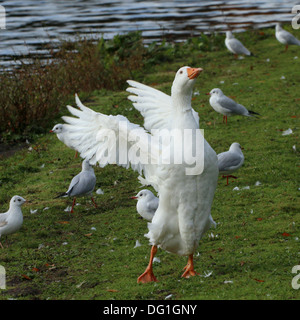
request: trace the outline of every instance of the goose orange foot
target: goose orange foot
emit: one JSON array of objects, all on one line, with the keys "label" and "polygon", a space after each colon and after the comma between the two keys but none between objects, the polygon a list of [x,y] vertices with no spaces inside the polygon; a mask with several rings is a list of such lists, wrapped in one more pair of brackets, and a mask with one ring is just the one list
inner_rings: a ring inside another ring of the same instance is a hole
[{"label": "goose orange foot", "polygon": [[143,283],[154,282],[158,282],[158,281],[154,274],[151,267],[151,269],[149,269],[147,268],[143,274],[142,275],[138,277],[137,282],[138,283]]},{"label": "goose orange foot", "polygon": [[195,276],[200,274],[198,273],[194,270],[193,259],[193,255],[190,255],[188,259],[188,263],[187,264],[184,268],[185,272],[183,273],[181,277],[188,278],[191,276]]},{"label": "goose orange foot", "polygon": [[138,277],[137,282],[137,283],[142,282],[140,283],[154,282],[158,282],[158,281],[154,275],[152,265],[153,267],[153,260],[155,255],[157,251],[157,246],[153,245],[151,249],[150,258],[149,263],[145,271],[142,275]]}]

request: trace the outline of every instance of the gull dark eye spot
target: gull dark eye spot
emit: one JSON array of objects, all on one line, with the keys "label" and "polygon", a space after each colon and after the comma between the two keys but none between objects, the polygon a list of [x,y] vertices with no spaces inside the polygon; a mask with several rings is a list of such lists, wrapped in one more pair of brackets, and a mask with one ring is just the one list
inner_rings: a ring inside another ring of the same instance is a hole
[{"label": "gull dark eye spot", "polygon": [[184,72],[182,70],[178,73],[182,74]]}]

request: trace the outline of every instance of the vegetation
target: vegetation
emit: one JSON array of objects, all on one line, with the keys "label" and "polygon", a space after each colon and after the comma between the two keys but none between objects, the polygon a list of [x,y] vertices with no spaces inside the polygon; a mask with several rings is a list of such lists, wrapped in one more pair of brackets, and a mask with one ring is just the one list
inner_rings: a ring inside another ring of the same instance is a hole
[{"label": "vegetation", "polygon": [[[137,299],[199,299],[285,300],[299,299],[299,291],[292,288],[293,266],[300,265],[299,249],[300,225],[299,210],[299,85],[300,81],[298,47],[290,47],[286,53],[274,36],[274,30],[267,29],[262,31],[249,31],[237,36],[256,56],[237,59],[225,49],[223,35],[189,39],[185,43],[142,46],[140,38],[134,35],[131,47],[123,43],[131,37],[117,37],[111,42],[99,41],[96,45],[83,42],[62,46],[62,62],[52,63],[50,68],[57,68],[57,77],[46,76],[47,67],[35,76],[38,80],[44,71],[52,93],[40,88],[36,96],[49,95],[43,102],[44,113],[41,117],[43,133],[24,149],[8,159],[0,159],[1,200],[0,212],[6,211],[11,197],[17,193],[29,201],[23,206],[24,224],[18,232],[1,241],[6,249],[0,250],[0,264],[6,268],[7,289],[0,291],[0,299]],[[83,102],[94,110],[109,114],[123,114],[132,122],[142,124],[144,120],[127,99],[125,79],[132,78],[168,93],[176,71],[183,65],[202,67],[204,71],[196,82],[192,104],[200,116],[200,124],[207,140],[217,153],[227,150],[232,142],[238,142],[244,147],[245,163],[236,174],[238,178],[226,186],[226,180],[220,177],[212,209],[212,215],[218,227],[209,231],[201,241],[195,259],[195,268],[201,275],[187,279],[180,278],[187,259],[159,249],[157,256],[161,261],[154,264],[154,271],[159,283],[137,284],[136,279],[144,270],[148,262],[150,251],[147,239],[143,236],[147,231],[147,223],[136,214],[135,201],[129,198],[140,190],[136,172],[112,165],[95,169],[97,180],[96,189],[101,188],[105,194],[95,194],[98,209],[87,199],[79,199],[80,205],[76,206],[73,214],[65,210],[73,200],[67,198],[53,199],[58,194],[66,190],[72,177],[80,171],[82,161],[74,156],[75,152],[62,144],[55,135],[48,133],[57,117],[68,113],[64,106],[67,100],[74,105],[74,92],[78,92]],[[221,88],[225,94],[261,115],[260,119],[237,117],[228,118],[228,125],[222,124],[222,116],[212,109],[205,94],[215,87]],[[24,114],[38,110],[39,102],[22,88],[23,103],[15,104],[15,117],[21,105],[25,108]],[[15,125],[15,133],[28,130]],[[52,94],[57,97],[47,110]],[[26,129],[39,119],[28,121]],[[290,127],[292,134],[282,135]],[[84,77],[95,77],[91,82]],[[142,246],[135,247],[137,239]],[[1,102],[5,100],[1,89]],[[90,54],[85,48],[90,45]],[[57,116],[51,121],[54,112]],[[40,111],[34,114],[40,117]],[[14,123],[21,123],[21,118]]]}]

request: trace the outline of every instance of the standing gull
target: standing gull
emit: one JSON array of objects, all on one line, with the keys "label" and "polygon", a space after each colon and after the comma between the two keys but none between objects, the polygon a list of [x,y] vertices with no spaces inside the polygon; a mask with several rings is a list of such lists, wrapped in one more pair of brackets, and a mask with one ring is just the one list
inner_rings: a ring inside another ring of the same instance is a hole
[{"label": "standing gull", "polygon": [[159,204],[159,198],[156,197],[150,190],[144,189],[140,191],[139,191],[137,195],[130,198],[138,200],[137,201],[137,206],[136,204],[137,211],[143,218],[151,222]]},{"label": "standing gull", "polygon": [[234,142],[236,143],[232,143],[228,151],[224,152],[221,153],[217,155],[218,159],[218,164],[219,172],[224,175],[226,176],[222,176],[227,178],[227,186],[228,184],[228,179],[229,177],[234,178],[238,178],[230,174],[236,171],[243,165],[244,161],[244,156],[242,152],[242,148],[239,143]]},{"label": "standing gull", "polygon": [[235,102],[235,101],[223,94],[222,90],[218,88],[215,88],[210,91],[209,95],[211,96],[209,100],[210,104],[215,111],[219,113],[223,114],[223,123],[225,119],[227,125],[227,116],[238,115],[249,116],[253,116],[260,115],[254,111],[248,110],[242,105]]},{"label": "standing gull", "polygon": [[231,31],[227,31],[226,33],[225,44],[228,50],[233,53],[237,58],[237,55],[245,55],[249,56],[253,55],[239,40],[234,37]]},{"label": "standing gull", "polygon": [[[20,196],[16,195],[11,198],[10,203],[9,209],[7,212],[3,213],[0,214],[0,236],[12,234],[20,229],[23,223],[23,216],[22,212],[21,207],[26,201],[25,199]],[[0,241],[0,246],[3,250],[3,246]]]},{"label": "standing gull", "polygon": [[[211,225],[210,213],[218,178],[218,170],[217,155],[204,138],[199,129],[199,118],[196,112],[191,108],[192,92],[195,81],[201,72],[201,68],[182,67],[177,72],[171,88],[171,96],[160,91],[132,80],[128,80],[130,87],[126,90],[134,95],[127,97],[132,101],[135,108],[140,111],[144,118],[144,128],[129,122],[127,118],[120,115],[114,116],[97,113],[83,105],[77,97],[77,105],[81,110],[68,106],[69,111],[76,117],[62,117],[69,124],[68,129],[77,149],[83,158],[89,158],[92,164],[99,162],[100,166],[113,163],[136,170],[159,193],[159,205],[153,218],[148,224],[149,231],[147,235],[152,246],[149,263],[144,273],[136,281],[144,283],[158,280],[154,275],[152,266],[154,257],[159,247],[169,252],[188,257],[188,262],[181,277],[187,278],[196,275],[193,262],[193,256],[201,238]],[[187,151],[195,150],[195,161],[192,165]],[[170,162],[166,163],[160,160],[165,160],[166,150],[170,150]],[[186,156],[181,162],[175,161],[173,157]],[[201,142],[201,152],[197,152],[198,142],[198,137]],[[162,142],[160,138],[170,138],[168,142]],[[183,140],[185,134],[189,136]]]},{"label": "standing gull", "polygon": [[279,23],[277,23],[275,29],[275,35],[277,40],[281,43],[285,45],[285,51],[287,51],[289,45],[296,45],[300,46],[300,40],[297,39],[297,38],[287,31],[283,29]]},{"label": "standing gull", "polygon": [[95,206],[96,208],[97,206],[92,195],[92,193],[95,187],[96,182],[96,178],[93,167],[90,165],[89,161],[85,159],[82,163],[82,170],[80,173],[73,177],[69,186],[68,190],[65,192],[54,198],[57,198],[65,196],[74,197],[71,209],[71,213],[74,213],[73,209],[76,202],[76,197],[87,196],[91,196],[91,199]]}]

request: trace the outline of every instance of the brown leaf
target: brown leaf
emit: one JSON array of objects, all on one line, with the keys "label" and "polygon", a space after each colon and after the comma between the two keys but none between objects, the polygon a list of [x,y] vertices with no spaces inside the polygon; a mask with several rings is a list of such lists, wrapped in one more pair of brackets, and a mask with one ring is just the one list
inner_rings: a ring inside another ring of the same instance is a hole
[{"label": "brown leaf", "polygon": [[64,224],[68,224],[70,222],[68,221],[59,221],[56,223]]},{"label": "brown leaf", "polygon": [[20,275],[27,280],[32,280],[30,277],[25,274]]},{"label": "brown leaf", "polygon": [[37,272],[41,271],[37,268],[35,267],[34,267],[33,266],[32,271]]},{"label": "brown leaf", "polygon": [[118,290],[112,289],[107,289],[108,292],[120,292]]},{"label": "brown leaf", "polygon": [[260,218],[257,218],[258,221],[262,221],[264,219]]},{"label": "brown leaf", "polygon": [[254,278],[255,281],[260,282],[265,282],[265,281],[260,279]]},{"label": "brown leaf", "polygon": [[91,233],[87,233],[89,234],[83,234],[88,237],[89,237],[93,234]]}]

